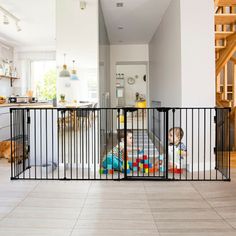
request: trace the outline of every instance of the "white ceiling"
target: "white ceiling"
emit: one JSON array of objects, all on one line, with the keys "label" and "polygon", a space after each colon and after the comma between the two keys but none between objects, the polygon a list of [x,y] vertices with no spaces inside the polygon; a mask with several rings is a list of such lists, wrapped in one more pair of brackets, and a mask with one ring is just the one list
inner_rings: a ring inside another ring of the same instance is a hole
[{"label": "white ceiling", "polygon": [[[171,0],[101,0],[101,4],[108,33],[109,39],[111,44],[144,44],[149,43],[157,28],[161,21],[163,15],[168,7]],[[124,6],[120,8],[116,7],[116,2],[123,2]],[[119,25],[120,26],[124,27],[122,31],[118,29]]]},{"label": "white ceiling", "polygon": [[17,32],[14,21],[10,21],[10,25],[5,25],[1,22],[3,22],[3,17],[0,12],[0,40],[8,44],[13,46],[24,47],[55,47],[55,0],[0,0],[0,5],[21,20],[20,22],[21,32]]}]

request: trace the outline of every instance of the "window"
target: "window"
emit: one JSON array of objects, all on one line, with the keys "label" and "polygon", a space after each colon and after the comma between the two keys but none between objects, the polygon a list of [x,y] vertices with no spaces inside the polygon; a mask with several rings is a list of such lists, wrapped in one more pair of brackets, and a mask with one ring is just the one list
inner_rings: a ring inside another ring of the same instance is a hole
[{"label": "window", "polygon": [[31,88],[34,92],[34,93],[39,100],[50,100],[56,97],[56,80],[57,76],[56,65],[56,61],[32,61],[31,64]]}]

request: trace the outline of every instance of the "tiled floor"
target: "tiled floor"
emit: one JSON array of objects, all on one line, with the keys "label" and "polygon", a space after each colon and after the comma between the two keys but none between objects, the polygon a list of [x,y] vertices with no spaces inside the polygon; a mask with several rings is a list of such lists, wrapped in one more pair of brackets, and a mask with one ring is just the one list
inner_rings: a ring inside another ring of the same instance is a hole
[{"label": "tiled floor", "polygon": [[73,181],[69,182],[49,181],[9,181],[10,170],[8,166],[1,163],[0,170],[0,236],[42,236],[46,235],[61,236],[104,236],[108,235],[139,236],[170,236],[236,236],[236,170],[232,170],[233,178],[231,182],[116,182],[85,182]]}]

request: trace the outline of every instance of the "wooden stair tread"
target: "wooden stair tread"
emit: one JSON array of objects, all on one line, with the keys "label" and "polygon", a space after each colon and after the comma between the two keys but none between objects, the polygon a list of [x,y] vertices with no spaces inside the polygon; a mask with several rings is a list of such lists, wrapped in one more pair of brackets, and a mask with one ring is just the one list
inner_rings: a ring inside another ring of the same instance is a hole
[{"label": "wooden stair tread", "polygon": [[236,5],[236,0],[216,0],[215,2],[215,6],[221,6],[225,7],[226,6],[232,6]]},{"label": "wooden stair tread", "polygon": [[215,46],[216,51],[219,51],[225,48],[227,46]]},{"label": "wooden stair tread", "polygon": [[221,40],[226,38],[234,33],[233,31],[226,32],[220,31],[216,31],[215,34],[215,39],[217,40]]},{"label": "wooden stair tread", "polygon": [[236,23],[236,14],[215,14],[215,24],[218,25],[225,25],[230,24],[228,25]]}]

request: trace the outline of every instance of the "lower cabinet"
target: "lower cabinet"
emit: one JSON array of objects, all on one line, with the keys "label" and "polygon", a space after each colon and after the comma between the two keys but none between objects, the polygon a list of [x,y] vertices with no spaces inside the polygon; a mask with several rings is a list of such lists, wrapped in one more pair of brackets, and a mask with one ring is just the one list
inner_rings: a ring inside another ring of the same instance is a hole
[{"label": "lower cabinet", "polygon": [[3,107],[5,108],[0,108],[0,141],[2,141],[10,139],[10,114],[9,107]]}]

